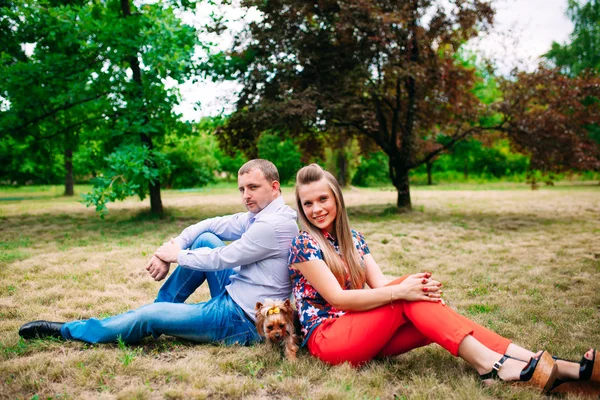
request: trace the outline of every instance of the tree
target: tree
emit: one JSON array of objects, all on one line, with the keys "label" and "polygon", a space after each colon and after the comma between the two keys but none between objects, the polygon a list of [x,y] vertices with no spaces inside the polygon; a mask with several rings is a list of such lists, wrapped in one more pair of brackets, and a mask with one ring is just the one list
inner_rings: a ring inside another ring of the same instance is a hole
[{"label": "tree", "polygon": [[[569,0],[567,13],[574,25],[574,29],[570,36],[570,43],[560,44],[553,42],[551,50],[545,54],[546,58],[555,65],[559,67],[562,72],[572,76],[580,76],[586,71],[593,71],[600,72],[600,0],[592,0],[582,3],[575,0]],[[600,125],[597,118],[596,121],[587,125],[586,128],[591,139],[600,147]],[[600,98],[596,97],[596,101],[600,101]]]},{"label": "tree", "polygon": [[532,73],[519,72],[511,79],[504,81],[501,86],[505,98],[497,107],[506,117],[504,128],[514,146],[531,157],[530,167],[551,173],[570,169],[591,170],[600,168],[600,146],[591,136],[589,127],[600,121],[600,75],[592,71],[585,72],[575,77],[570,77],[555,69],[551,70],[541,66]]},{"label": "tree", "polygon": [[[120,170],[111,165],[94,181],[95,191],[86,197],[87,204],[96,205],[99,210],[105,210],[106,200],[118,200],[133,193],[143,198],[149,193],[152,213],[160,215],[163,211],[160,190],[160,179],[167,164],[155,148],[161,144],[166,133],[192,127],[180,123],[173,109],[180,99],[177,87],[168,88],[167,79],[180,84],[194,75],[193,55],[198,41],[195,28],[181,23],[177,11],[193,4],[189,1],[166,1],[137,4],[127,0],[91,1],[46,0],[42,1],[21,0],[22,6],[12,9],[11,29],[21,34],[20,43],[33,43],[36,49],[31,57],[4,64],[0,76],[9,83],[1,94],[7,101],[0,125],[2,136],[20,137],[23,143],[38,142],[42,138],[64,147],[67,171],[72,152],[77,145],[79,133],[102,140],[106,164],[116,160]],[[140,157],[146,157],[140,165]]]},{"label": "tree", "polygon": [[[64,161],[65,181],[65,195],[73,195],[72,153],[78,146],[80,132],[92,124],[99,124],[108,115],[104,115],[109,105],[106,96],[111,90],[110,77],[101,71],[103,56],[97,41],[89,39],[91,21],[79,17],[79,11],[84,1],[55,0],[50,2],[13,1],[1,9],[6,16],[2,21],[8,25],[10,33],[6,47],[7,51],[2,54],[3,62],[0,71],[0,78],[3,82],[2,95],[8,104],[2,112],[0,123],[0,137],[4,143],[12,142],[27,150],[18,155],[33,161],[37,159],[45,166],[52,164],[51,160],[56,152],[60,153]],[[23,49],[25,44],[33,48],[30,55],[15,50],[15,46]],[[98,71],[91,84],[91,73],[94,69]]]},{"label": "tree", "polygon": [[550,51],[545,54],[545,57],[550,60],[564,72],[572,76],[579,75],[583,70],[590,69],[600,70],[600,0],[590,0],[582,2],[577,0],[569,0],[568,5],[567,14],[574,24],[574,29],[570,36],[570,43],[560,44],[553,42]]},{"label": "tree", "polygon": [[[431,160],[443,151],[469,135],[489,128],[480,120],[485,110],[472,92],[476,80],[475,71],[461,64],[455,55],[463,44],[491,25],[494,12],[488,2],[477,0],[451,2],[446,6],[427,0],[401,2],[348,0],[344,1],[319,1],[281,0],[271,1],[245,0],[241,5],[257,8],[262,14],[262,20],[251,24],[235,45],[231,55],[239,60],[245,60],[244,67],[238,77],[243,86],[237,109],[220,133],[221,140],[227,146],[254,150],[257,137],[267,129],[281,130],[317,149],[323,144],[310,133],[316,130],[334,132],[342,128],[367,144],[375,142],[389,157],[389,175],[398,192],[397,207],[410,208],[411,202],[408,176],[410,170]],[[437,143],[437,136],[442,132],[451,139],[445,144]]]},{"label": "tree", "polygon": [[[179,94],[176,87],[168,89],[166,85],[167,78],[181,84],[194,74],[195,68],[192,59],[198,40],[195,28],[181,23],[173,7],[189,5],[193,2],[172,1],[137,5],[129,0],[119,0],[103,10],[106,21],[111,23],[113,36],[111,64],[131,73],[131,78],[124,79],[121,83],[123,88],[118,95],[118,101],[125,106],[126,112],[117,121],[113,134],[118,145],[110,156],[117,160],[124,160],[118,169],[111,166],[105,175],[99,176],[95,183],[95,189],[86,199],[86,204],[95,205],[101,212],[105,210],[105,200],[121,200],[135,192],[142,200],[149,193],[152,215],[163,215],[160,180],[167,172],[169,164],[157,149],[168,132],[180,131],[186,127],[191,130],[191,125],[180,123],[172,108],[179,102]],[[140,155],[145,158],[143,164],[138,163]],[[146,185],[140,186],[140,177]],[[114,184],[120,181],[121,187]]]}]

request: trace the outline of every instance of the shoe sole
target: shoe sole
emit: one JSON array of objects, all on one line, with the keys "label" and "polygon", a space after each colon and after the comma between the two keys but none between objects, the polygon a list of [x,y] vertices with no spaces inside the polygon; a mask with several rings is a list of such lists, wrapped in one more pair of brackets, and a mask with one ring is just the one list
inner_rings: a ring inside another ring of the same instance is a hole
[{"label": "shoe sole", "polygon": [[547,393],[553,386],[558,374],[558,368],[556,362],[548,352],[544,351],[539,360],[532,377],[529,381],[529,384],[536,387],[541,388],[543,393]]}]

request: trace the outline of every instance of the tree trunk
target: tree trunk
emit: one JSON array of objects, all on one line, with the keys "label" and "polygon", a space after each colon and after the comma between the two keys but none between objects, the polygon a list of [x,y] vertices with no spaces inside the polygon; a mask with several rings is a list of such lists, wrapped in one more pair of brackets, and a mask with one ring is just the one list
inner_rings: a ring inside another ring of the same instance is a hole
[{"label": "tree trunk", "polygon": [[73,169],[73,165],[72,160],[73,152],[72,147],[64,150],[64,164],[66,173],[65,178],[65,187],[64,196],[74,196],[74,186]]},{"label": "tree trunk", "polygon": [[150,183],[149,186],[150,195],[151,213],[155,215],[162,216],[164,213],[164,209],[162,204],[161,193],[160,182]]},{"label": "tree trunk", "polygon": [[[160,181],[149,182],[149,189],[151,209],[151,213],[157,215],[162,216],[164,212],[161,198]],[[138,94],[139,98],[143,98],[144,95],[140,64],[137,55],[132,55],[127,58],[132,72],[132,78],[138,87]],[[130,0],[121,0],[121,10],[126,18],[132,16]],[[153,145],[151,137],[143,133],[140,134],[141,142],[144,144],[151,150],[153,149]],[[146,163],[151,167],[155,167],[154,160],[147,160]],[[147,110],[144,109],[144,119],[146,123],[148,120]]]},{"label": "tree trunk", "polygon": [[412,209],[409,181],[409,170],[402,162],[394,162],[390,158],[390,176],[394,185],[397,190],[397,206],[400,210],[409,211]]},{"label": "tree trunk", "polygon": [[[390,163],[393,163],[393,177],[392,181],[397,190],[398,195],[397,200],[397,205],[398,209],[408,211],[412,209],[409,182],[409,164],[414,158],[416,149],[416,145],[414,133],[414,123],[417,112],[417,103],[416,98],[417,94],[416,85],[416,79],[410,73],[405,82],[408,97],[406,117],[403,125],[401,143],[400,149],[393,158],[389,153],[390,159]],[[417,8],[416,3],[413,3],[413,19],[408,23],[411,34],[409,56],[411,62],[417,63],[419,59],[419,50],[417,38]],[[394,147],[399,146],[394,137]]]},{"label": "tree trunk", "polygon": [[[150,197],[151,213],[155,215],[162,216],[164,213],[164,209],[162,203],[160,181],[154,182],[149,182],[149,193]],[[141,134],[141,139],[142,143],[146,145],[149,149],[153,149],[153,144],[151,138],[145,134]],[[154,167],[154,160],[148,160],[147,163],[152,167]]]},{"label": "tree trunk", "polygon": [[427,185],[433,185],[432,180],[432,166],[434,164],[430,161],[429,160],[426,164],[427,170]]},{"label": "tree trunk", "polygon": [[401,176],[397,174],[397,183],[396,188],[398,193],[397,202],[397,208],[405,210],[412,210],[412,205],[410,193],[409,180],[409,175],[407,169]]}]

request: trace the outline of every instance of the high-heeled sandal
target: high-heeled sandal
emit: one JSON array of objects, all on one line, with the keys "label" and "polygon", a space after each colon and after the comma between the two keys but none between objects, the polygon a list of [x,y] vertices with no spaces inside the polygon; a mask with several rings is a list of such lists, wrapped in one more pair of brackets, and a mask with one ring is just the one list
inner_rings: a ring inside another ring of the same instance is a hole
[{"label": "high-heeled sandal", "polygon": [[[579,379],[557,379],[554,384],[551,390],[551,393],[569,393],[593,396],[600,396],[600,357],[597,357],[597,350],[593,349],[592,360],[588,359],[584,356],[579,363],[580,364],[579,373]],[[556,360],[575,362],[573,361],[566,360],[556,357],[552,357]]]},{"label": "high-heeled sandal", "polygon": [[[519,380],[513,382],[521,382],[521,383],[540,388],[544,393],[550,390],[553,386],[557,376],[558,370],[555,361],[550,354],[544,351],[538,359],[531,358],[520,374]],[[491,371],[485,374],[480,375],[480,380],[493,379],[501,379],[498,375],[499,370],[507,359],[511,358],[520,361],[525,362],[525,361],[505,354],[501,359],[494,364]]]}]

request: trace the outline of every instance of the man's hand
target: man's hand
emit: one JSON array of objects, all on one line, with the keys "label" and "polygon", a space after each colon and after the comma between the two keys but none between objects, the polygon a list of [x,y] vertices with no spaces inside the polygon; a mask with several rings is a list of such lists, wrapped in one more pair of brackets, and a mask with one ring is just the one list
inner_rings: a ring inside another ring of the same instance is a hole
[{"label": "man's hand", "polygon": [[164,279],[167,275],[169,271],[170,267],[170,263],[166,262],[162,260],[156,256],[153,256],[145,267],[150,274],[153,279],[158,282]]},{"label": "man's hand", "polygon": [[180,246],[172,239],[168,242],[164,243],[163,245],[158,248],[154,255],[163,261],[169,263],[176,263],[178,255],[181,250]]}]

